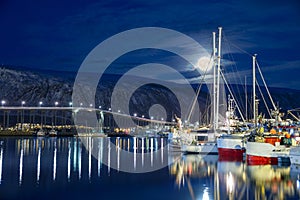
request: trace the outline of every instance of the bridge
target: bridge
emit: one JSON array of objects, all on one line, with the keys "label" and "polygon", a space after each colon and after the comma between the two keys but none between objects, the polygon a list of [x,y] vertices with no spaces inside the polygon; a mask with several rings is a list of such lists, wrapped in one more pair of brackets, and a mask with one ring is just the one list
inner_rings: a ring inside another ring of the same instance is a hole
[{"label": "bridge", "polygon": [[2,125],[3,129],[9,128],[12,124],[21,124],[21,128],[26,123],[32,124],[36,124],[36,122],[40,122],[42,126],[50,125],[55,126],[59,124],[62,125],[73,125],[76,118],[77,112],[96,112],[98,120],[98,124],[93,127],[95,127],[113,130],[115,128],[124,128],[122,127],[118,127],[114,121],[114,117],[118,117],[124,119],[130,118],[135,122],[137,126],[145,126],[149,124],[163,126],[172,126],[176,124],[173,119],[171,123],[167,121],[162,118],[152,116],[149,118],[144,117],[144,115],[138,117],[137,114],[131,115],[125,114],[118,110],[118,112],[114,112],[110,109],[106,110],[100,108],[88,107],[76,107],[70,106],[66,107],[60,106],[47,107],[39,106],[6,106],[2,105],[0,108],[0,114],[2,111],[2,124],[0,120],[0,125]]}]

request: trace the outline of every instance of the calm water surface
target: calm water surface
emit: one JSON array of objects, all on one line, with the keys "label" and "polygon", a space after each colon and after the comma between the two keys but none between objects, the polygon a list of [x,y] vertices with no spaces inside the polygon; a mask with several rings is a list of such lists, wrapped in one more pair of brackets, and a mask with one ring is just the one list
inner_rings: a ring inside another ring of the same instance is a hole
[{"label": "calm water surface", "polygon": [[[166,147],[167,139],[157,138],[103,138],[97,137],[75,138],[9,138],[1,137],[0,142],[0,199],[84,199],[151,199],[170,199],[174,200],[205,199],[300,199],[300,166],[273,166],[269,165],[259,166],[249,166],[242,162],[218,161],[218,156],[180,155],[173,149]],[[142,169],[155,169],[156,166],[165,166],[158,170],[146,173],[131,173],[123,172],[124,167],[136,172]],[[120,154],[120,148],[132,154],[128,155]]]}]

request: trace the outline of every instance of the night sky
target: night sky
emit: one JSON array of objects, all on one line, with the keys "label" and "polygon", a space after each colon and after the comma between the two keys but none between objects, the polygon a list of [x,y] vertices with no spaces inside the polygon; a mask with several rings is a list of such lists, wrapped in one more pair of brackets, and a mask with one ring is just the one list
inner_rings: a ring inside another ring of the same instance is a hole
[{"label": "night sky", "polygon": [[[224,30],[224,38],[230,42],[231,48],[224,47],[224,59],[234,57],[234,67],[239,69],[241,77],[246,75],[250,77],[251,63],[251,57],[236,48],[232,48],[234,44],[250,54],[257,53],[260,65],[270,86],[300,89],[300,52],[299,48],[300,42],[300,2],[291,0],[279,1],[275,0],[271,1],[258,0],[244,1],[233,1],[228,0],[222,1],[209,0],[203,1],[163,1],[159,0],[143,1],[120,1],[72,0],[62,0],[58,1],[52,0],[1,0],[0,5],[0,63],[4,65],[19,66],[38,69],[59,70],[76,72],[88,53],[101,42],[113,35],[132,28],[153,26],[172,29],[188,35],[196,40],[211,52],[211,31],[217,31],[218,26],[222,26]],[[123,61],[124,66],[137,59],[132,57]],[[173,56],[166,56],[164,60],[173,59]],[[185,66],[181,66],[183,71]]]}]

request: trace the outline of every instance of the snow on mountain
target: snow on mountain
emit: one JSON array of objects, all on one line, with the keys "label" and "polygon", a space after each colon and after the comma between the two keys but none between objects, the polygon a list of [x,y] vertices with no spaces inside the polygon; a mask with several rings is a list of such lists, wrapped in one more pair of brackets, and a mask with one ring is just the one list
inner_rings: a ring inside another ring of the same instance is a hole
[{"label": "snow on mountain", "polygon": [[[39,101],[43,101],[43,106],[53,106],[55,101],[58,101],[62,107],[62,105],[67,106],[72,99],[72,91],[75,73],[59,72],[54,71],[50,73],[41,70],[41,71],[18,70],[7,67],[0,67],[0,100],[6,100],[7,105],[21,105],[21,101],[26,101],[26,105],[37,106]],[[162,105],[167,112],[168,118],[170,121],[172,115],[177,114],[178,116],[181,110],[177,97],[167,88],[156,84],[149,84],[142,86],[135,91],[130,99],[130,104],[128,105],[130,114],[136,113],[140,116],[150,117],[149,110],[153,105],[158,104]],[[280,103],[280,107],[284,110],[299,107],[300,94],[299,90],[276,88],[270,88],[271,93],[275,101]],[[97,89],[95,100],[97,106],[101,105],[103,109],[108,109],[110,106],[112,93],[115,85],[119,78],[119,76],[111,75],[103,79]],[[182,87],[177,90],[182,91],[181,101],[185,102],[186,109],[192,104],[192,99],[186,92],[184,85],[177,84],[175,87]],[[207,98],[207,92],[201,92],[198,101],[201,111],[203,114],[208,106],[206,102]],[[243,87],[239,86],[239,101],[244,105]],[[119,96],[121,103],[123,98],[125,98],[126,92],[124,91]],[[261,100],[260,105],[261,111],[265,112],[263,103]],[[87,96],[90,92],[88,86],[83,86],[86,91]],[[249,85],[248,92],[248,97],[251,98],[251,90]],[[138,78],[132,78],[131,81],[139,81]],[[130,88],[130,81],[126,87]],[[194,89],[198,86],[193,85]],[[265,90],[262,91],[266,94]]]}]

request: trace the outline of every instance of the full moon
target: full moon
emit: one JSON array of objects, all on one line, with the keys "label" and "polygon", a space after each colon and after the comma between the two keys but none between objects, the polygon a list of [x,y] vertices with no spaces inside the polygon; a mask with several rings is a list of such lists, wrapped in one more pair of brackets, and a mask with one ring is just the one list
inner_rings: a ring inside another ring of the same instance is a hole
[{"label": "full moon", "polygon": [[202,71],[200,72],[205,72],[205,71],[209,72],[212,68],[212,65],[213,63],[209,57],[205,56],[204,56],[200,58],[199,59],[197,63],[196,67]]}]

